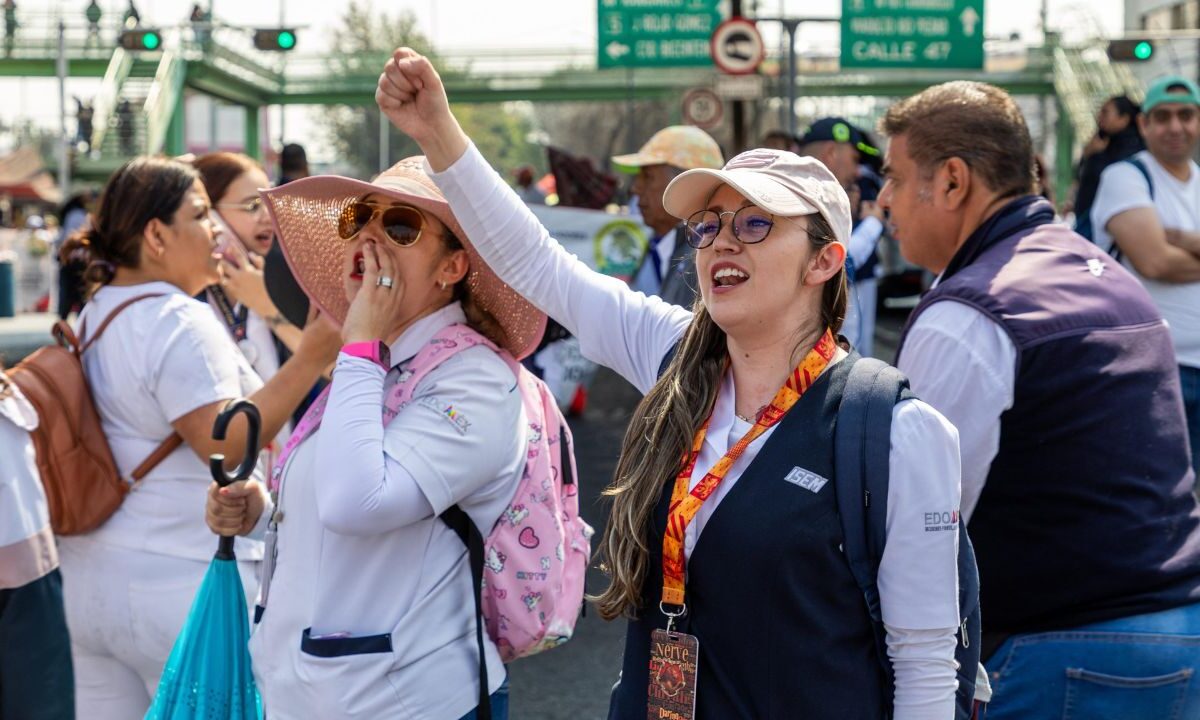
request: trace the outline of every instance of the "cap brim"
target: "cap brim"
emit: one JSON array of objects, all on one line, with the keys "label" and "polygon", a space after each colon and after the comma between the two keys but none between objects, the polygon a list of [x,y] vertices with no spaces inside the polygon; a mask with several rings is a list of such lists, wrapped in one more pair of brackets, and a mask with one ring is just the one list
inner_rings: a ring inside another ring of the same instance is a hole
[{"label": "cap brim", "polygon": [[614,156],[611,159],[615,169],[620,172],[628,174],[636,174],[642,167],[656,164],[660,164],[664,161],[639,153],[629,154]]},{"label": "cap brim", "polygon": [[663,200],[664,209],[674,217],[684,220],[705,207],[709,199],[721,185],[729,185],[756,205],[771,213],[782,216],[795,216],[819,213],[821,209],[761,173],[735,170],[719,170],[703,168],[686,171],[675,178],[665,190]]}]

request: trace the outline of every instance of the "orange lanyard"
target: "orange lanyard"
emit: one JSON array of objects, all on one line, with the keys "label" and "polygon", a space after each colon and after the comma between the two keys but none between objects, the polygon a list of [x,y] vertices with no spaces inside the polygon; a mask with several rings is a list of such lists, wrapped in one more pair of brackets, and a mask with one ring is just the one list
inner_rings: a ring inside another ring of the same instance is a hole
[{"label": "orange lanyard", "polygon": [[714,493],[734,463],[751,443],[780,421],[827,367],[836,353],[837,347],[831,331],[827,329],[815,346],[799,364],[758,418],[754,426],[713,466],[699,483],[689,492],[688,487],[711,420],[711,415],[695,435],[689,459],[675,481],[663,544],[663,575],[662,604],[684,607],[686,562],[684,540],[686,528],[706,500]]}]

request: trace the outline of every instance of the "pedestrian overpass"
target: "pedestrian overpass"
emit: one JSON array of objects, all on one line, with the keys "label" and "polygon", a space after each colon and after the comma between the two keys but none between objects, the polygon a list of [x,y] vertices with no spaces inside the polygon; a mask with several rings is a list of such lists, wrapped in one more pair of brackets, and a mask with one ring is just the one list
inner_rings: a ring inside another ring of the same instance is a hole
[{"label": "pedestrian overpass", "polygon": [[[337,57],[298,53],[268,53],[255,50],[246,31],[218,24],[199,34],[191,27],[162,28],[162,48],[154,52],[132,52],[114,47],[119,28],[110,24],[91,34],[83,18],[65,21],[63,39],[69,76],[102,78],[102,85],[95,99],[91,154],[75,157],[75,176],[102,180],[129,157],[125,152],[181,154],[184,150],[184,92],[203,93],[246,110],[245,148],[254,155],[260,146],[258,114],[270,105],[370,105],[373,101],[376,82],[388,55],[384,53]],[[1012,94],[1046,97],[1056,104],[1055,149],[1059,197],[1064,197],[1080,142],[1095,133],[1094,111],[1107,96],[1124,92],[1140,96],[1140,87],[1127,68],[1109,61],[1102,42],[1066,45],[1051,34],[1046,45],[1004,57],[990,55],[985,72],[948,70],[841,72],[833,59],[803,61],[795,79],[797,97],[904,97],[946,80],[969,79],[994,83]],[[508,48],[440,56],[448,95],[457,103],[608,101],[680,98],[688,89],[711,85],[716,71],[702,68],[628,69],[597,70],[593,51],[523,50]],[[57,19],[46,15],[5,38],[0,59],[0,77],[53,77],[57,75],[58,43]],[[122,99],[133,107],[133,144],[124,148],[116,136],[117,108]],[[774,77],[767,86],[777,97],[786,97],[786,77]]]}]

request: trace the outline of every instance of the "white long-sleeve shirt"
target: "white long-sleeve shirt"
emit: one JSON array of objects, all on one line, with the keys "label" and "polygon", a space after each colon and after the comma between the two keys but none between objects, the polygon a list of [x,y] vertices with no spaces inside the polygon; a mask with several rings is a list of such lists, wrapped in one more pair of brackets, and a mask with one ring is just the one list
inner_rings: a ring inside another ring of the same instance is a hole
[{"label": "white long-sleeve shirt", "polygon": [[[945,720],[952,717],[956,686],[954,654],[958,624],[957,532],[925,532],[925,513],[959,509],[958,433],[946,419],[920,400],[898,403],[893,415],[886,545],[878,576],[883,618],[896,679],[895,720]],[[661,359],[683,334],[691,319],[690,311],[630,290],[622,281],[596,273],[566,251],[552,238],[473,147],[442,174],[425,168],[445,194],[474,247],[502,279],[578,337],[585,357],[616,370],[644,394],[656,383]],[[728,376],[722,386],[692,480],[693,487],[747,428],[737,428],[733,384]],[[709,517],[767,441],[774,428],[750,445],[688,527],[684,549],[689,555]]]}]

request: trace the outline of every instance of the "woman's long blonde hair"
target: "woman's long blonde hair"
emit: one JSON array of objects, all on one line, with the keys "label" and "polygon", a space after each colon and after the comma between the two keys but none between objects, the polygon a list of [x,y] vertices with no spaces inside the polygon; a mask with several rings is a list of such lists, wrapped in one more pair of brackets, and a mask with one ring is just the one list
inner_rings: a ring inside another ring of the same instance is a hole
[{"label": "woman's long blonde hair", "polygon": [[[627,428],[614,478],[603,494],[612,499],[612,508],[600,548],[601,566],[612,579],[605,591],[592,599],[605,620],[621,616],[634,617],[642,604],[642,586],[649,568],[650,544],[662,540],[651,536],[652,516],[667,480],[680,473],[685,455],[691,448],[695,432],[705,422],[716,399],[728,358],[726,335],[716,324],[699,298],[694,305],[693,318],[664,373],[638,405]],[[847,279],[844,267],[823,287],[820,322],[837,334],[844,320],[847,304]],[[833,241],[833,230],[822,215],[807,215],[807,234],[815,251]]]}]

